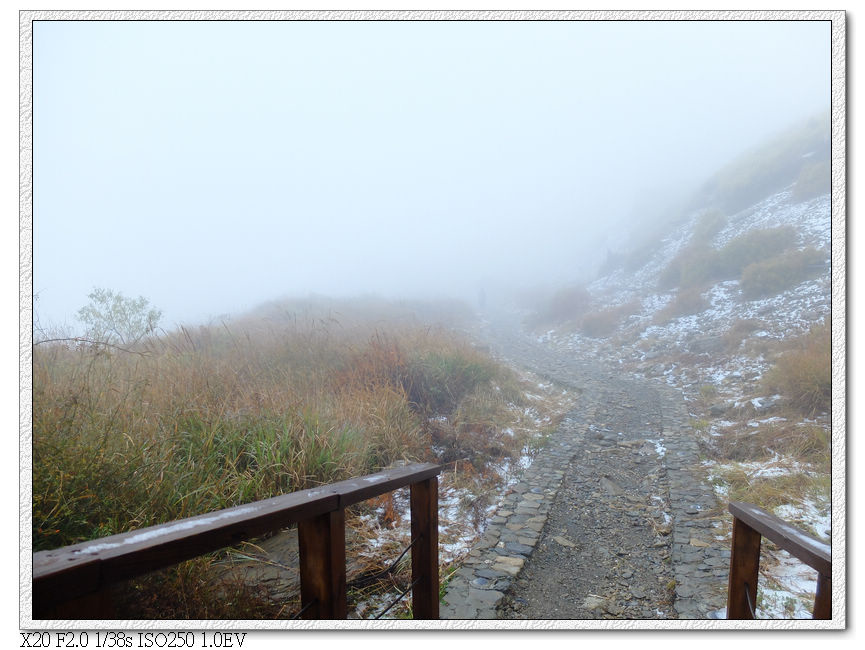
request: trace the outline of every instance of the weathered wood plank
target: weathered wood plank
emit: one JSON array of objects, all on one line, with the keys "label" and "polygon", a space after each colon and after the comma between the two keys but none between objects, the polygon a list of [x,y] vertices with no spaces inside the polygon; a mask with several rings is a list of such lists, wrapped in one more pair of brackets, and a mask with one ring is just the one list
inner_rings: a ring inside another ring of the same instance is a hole
[{"label": "weathered wood plank", "polygon": [[750,620],[754,617],[748,603],[749,599],[752,606],[756,607],[756,599],[761,540],[761,534],[739,519],[734,517],[732,539],[732,545],[728,586],[727,613],[727,619],[743,620]]},{"label": "weathered wood plank", "polygon": [[818,574],[817,586],[812,618],[820,620],[831,620],[832,616],[831,590],[831,577],[823,574]]},{"label": "weathered wood plank", "polygon": [[411,484],[410,493],[412,547],[411,552],[412,570],[413,618],[418,619],[439,619],[439,577],[438,554],[438,478],[434,476],[425,480]]},{"label": "weathered wood plank", "polygon": [[33,553],[33,590],[34,616],[60,602],[78,598],[101,590],[108,585],[189,559],[295,523],[303,519],[336,509],[339,497],[323,490],[307,490],[257,502],[57,549]]},{"label": "weathered wood plank", "polygon": [[387,470],[371,475],[280,496],[257,502],[57,549],[33,553],[33,591],[34,617],[47,618],[59,603],[82,598],[102,590],[108,585],[186,560],[304,520],[340,510],[349,505],[437,475],[441,470],[441,466],[425,463]]},{"label": "weathered wood plank", "polygon": [[43,611],[38,616],[34,614],[34,618],[61,620],[65,619],[74,620],[110,620],[115,618],[114,602],[110,590],[106,589],[101,591],[90,593],[80,598],[65,601]]},{"label": "weathered wood plank", "polygon": [[735,518],[739,519],[777,545],[813,568],[823,575],[831,576],[831,547],[795,527],[772,514],[752,504],[740,502],[730,502],[728,508]]},{"label": "weathered wood plank", "polygon": [[368,476],[343,481],[325,486],[339,495],[339,504],[342,508],[397,489],[418,481],[422,481],[441,473],[442,465],[423,463],[385,470]]},{"label": "weathered wood plank", "polygon": [[298,536],[300,560],[301,595],[302,617],[306,619],[345,619],[347,615],[345,547],[345,511],[341,509],[299,522],[298,527]]}]

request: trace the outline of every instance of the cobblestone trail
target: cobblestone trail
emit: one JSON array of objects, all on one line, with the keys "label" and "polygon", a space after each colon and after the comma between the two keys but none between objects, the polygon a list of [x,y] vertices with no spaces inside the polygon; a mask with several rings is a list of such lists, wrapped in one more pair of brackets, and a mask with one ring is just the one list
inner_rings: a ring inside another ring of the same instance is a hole
[{"label": "cobblestone trail", "polygon": [[517,485],[505,496],[486,531],[448,586],[441,617],[455,619],[500,618],[529,619],[652,619],[705,618],[724,607],[729,556],[728,542],[717,539],[723,504],[717,504],[711,487],[702,480],[697,446],[681,394],[666,385],[619,375],[616,371],[556,355],[542,345],[518,334],[518,327],[505,323],[501,328],[489,324],[486,334],[495,353],[581,395],[577,406],[567,417]]}]

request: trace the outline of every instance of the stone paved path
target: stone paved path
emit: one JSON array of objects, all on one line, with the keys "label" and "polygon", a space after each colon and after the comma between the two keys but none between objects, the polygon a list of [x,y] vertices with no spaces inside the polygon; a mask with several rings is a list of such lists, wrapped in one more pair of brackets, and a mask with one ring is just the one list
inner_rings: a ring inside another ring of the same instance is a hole
[{"label": "stone paved path", "polygon": [[701,476],[698,450],[682,395],[665,385],[621,376],[615,372],[554,354],[539,344],[518,335],[512,324],[499,328],[489,326],[486,333],[496,353],[579,394],[580,400],[515,487],[503,497],[495,517],[447,587],[441,614],[443,619],[653,619],[706,618],[724,606],[729,555],[728,542],[719,541],[718,522],[726,514]]}]

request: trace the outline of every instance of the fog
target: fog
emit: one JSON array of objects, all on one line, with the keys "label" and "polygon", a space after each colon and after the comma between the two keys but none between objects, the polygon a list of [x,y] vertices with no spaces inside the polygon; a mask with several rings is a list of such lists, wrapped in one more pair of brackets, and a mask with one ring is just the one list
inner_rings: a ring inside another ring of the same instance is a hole
[{"label": "fog", "polygon": [[377,294],[386,297],[475,297],[480,287],[567,283],[589,278],[608,250],[623,246],[630,233],[671,199],[693,190],[723,163],[781,129],[830,106],[830,24],[826,22],[483,22],[56,22],[34,24],[34,113],[33,288],[42,325],[75,327],[75,314],[95,286],[146,297],[164,312],[163,326],[198,323],[284,296]]}]

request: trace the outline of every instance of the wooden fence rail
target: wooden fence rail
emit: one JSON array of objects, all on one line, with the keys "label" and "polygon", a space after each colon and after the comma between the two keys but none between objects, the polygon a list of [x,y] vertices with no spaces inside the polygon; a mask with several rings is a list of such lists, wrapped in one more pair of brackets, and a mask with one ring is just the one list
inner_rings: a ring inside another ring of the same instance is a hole
[{"label": "wooden fence rail", "polygon": [[107,589],[110,585],[297,523],[299,542],[302,616],[309,619],[346,617],[345,540],[344,510],[347,506],[410,485],[412,556],[413,610],[415,618],[438,619],[438,476],[442,466],[425,463],[411,465],[168,523],[48,551],[41,551],[33,554],[33,619],[92,619],[111,618]]},{"label": "wooden fence rail", "polygon": [[753,619],[755,614],[761,539],[765,537],[818,572],[816,595],[813,610],[813,619],[831,619],[831,547],[786,522],[754,505],[740,502],[730,502],[728,508],[734,518],[728,590],[727,619]]}]

